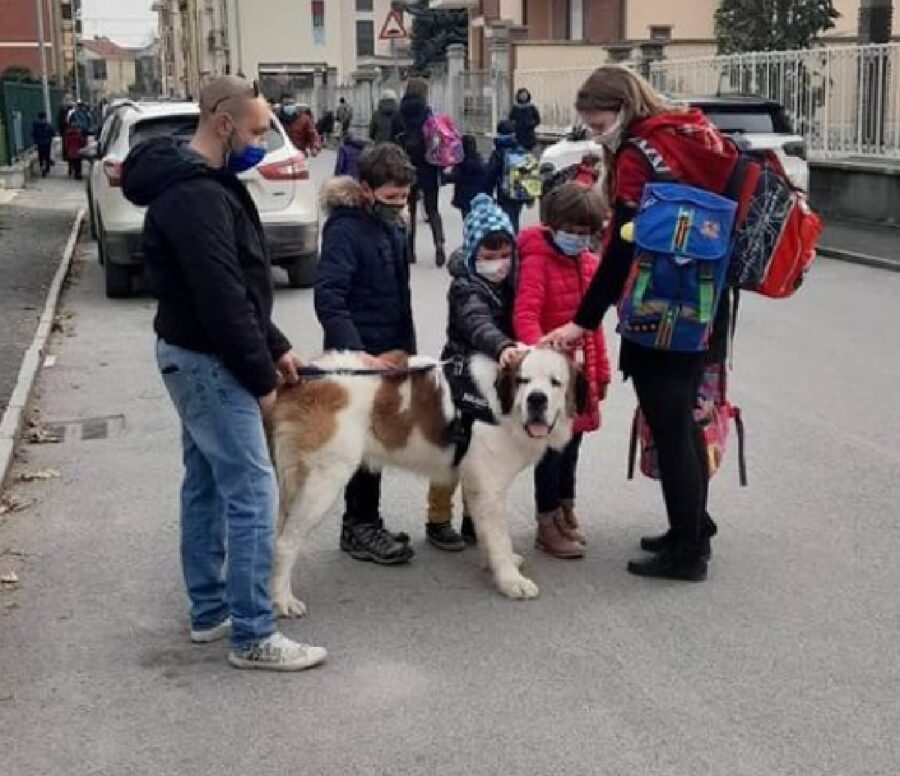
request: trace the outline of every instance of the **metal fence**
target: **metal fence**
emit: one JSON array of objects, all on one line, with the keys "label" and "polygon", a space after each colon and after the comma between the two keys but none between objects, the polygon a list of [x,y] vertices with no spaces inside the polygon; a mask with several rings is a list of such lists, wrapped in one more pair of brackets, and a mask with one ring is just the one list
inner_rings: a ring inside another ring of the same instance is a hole
[{"label": "metal fence", "polygon": [[490,71],[466,71],[459,76],[456,91],[456,105],[453,114],[462,132],[475,135],[489,135],[493,133],[498,117],[499,100],[495,100],[495,86]]},{"label": "metal fence", "polygon": [[[44,110],[43,95],[41,85],[8,81],[0,81],[0,121],[5,127],[5,144],[0,149],[0,166],[14,161],[33,145],[31,137],[32,125],[37,118],[38,113]],[[62,93],[59,89],[50,89],[51,114],[47,119],[56,127],[56,114],[61,103]]]},{"label": "metal fence", "polygon": [[828,47],[786,52],[768,52],[657,62],[651,66],[651,81],[657,89],[673,97],[684,97],[693,95],[752,94],[776,100],[784,106],[797,132],[805,137],[810,155],[826,157],[850,155],[900,157],[900,43],[879,45]]}]

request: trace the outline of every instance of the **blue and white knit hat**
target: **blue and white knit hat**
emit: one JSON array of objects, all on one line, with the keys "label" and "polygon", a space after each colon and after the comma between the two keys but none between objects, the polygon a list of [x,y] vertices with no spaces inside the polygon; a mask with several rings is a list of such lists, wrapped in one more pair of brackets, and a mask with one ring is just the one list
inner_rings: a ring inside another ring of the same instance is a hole
[{"label": "blue and white knit hat", "polygon": [[471,202],[471,210],[464,223],[464,246],[467,266],[472,270],[476,252],[484,239],[491,232],[503,232],[509,235],[510,239],[515,243],[515,232],[509,217],[494,201],[489,195],[483,193],[476,196]]}]

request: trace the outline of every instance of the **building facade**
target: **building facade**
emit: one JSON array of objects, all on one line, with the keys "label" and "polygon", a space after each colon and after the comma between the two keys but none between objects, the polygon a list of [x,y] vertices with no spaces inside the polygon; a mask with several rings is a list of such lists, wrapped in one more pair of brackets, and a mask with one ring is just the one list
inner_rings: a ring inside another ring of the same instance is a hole
[{"label": "building facade", "polygon": [[202,85],[209,77],[230,73],[227,6],[225,0],[160,0],[152,5],[158,16],[159,51],[161,74],[161,92],[168,97],[181,99],[196,97]]},{"label": "building facade", "polygon": [[10,68],[26,68],[37,78],[41,71],[41,62],[36,8],[39,3],[43,13],[44,46],[49,80],[57,85],[72,90],[75,84],[76,38],[80,31],[78,16],[81,0],[4,0],[0,5],[0,73]]},{"label": "building facade", "polygon": [[84,81],[80,85],[81,97],[92,104],[118,97],[129,97],[136,81],[135,58],[135,50],[123,47],[104,37],[96,37],[82,42],[80,57]]}]

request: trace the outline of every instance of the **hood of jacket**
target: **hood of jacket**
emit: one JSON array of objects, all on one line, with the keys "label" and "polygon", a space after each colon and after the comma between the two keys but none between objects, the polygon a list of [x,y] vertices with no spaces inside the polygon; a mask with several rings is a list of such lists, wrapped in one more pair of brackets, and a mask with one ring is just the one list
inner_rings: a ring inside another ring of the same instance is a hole
[{"label": "hood of jacket", "polygon": [[670,112],[632,121],[627,128],[626,137],[646,139],[663,155],[678,179],[715,191],[724,191],[730,178],[738,153],[736,148],[706,117],[699,109],[692,108],[687,110]]},{"label": "hood of jacket", "polygon": [[338,176],[330,179],[323,185],[320,196],[320,204],[325,214],[329,215],[339,208],[357,209],[362,210],[367,208],[368,203],[360,183],[350,176]]},{"label": "hood of jacket", "polygon": [[397,111],[398,107],[396,97],[382,96],[378,103],[377,110],[378,112],[388,116],[392,116]]},{"label": "hood of jacket", "polygon": [[140,144],[130,152],[123,166],[122,175],[122,188],[124,196],[131,202],[140,207],[146,207],[161,193],[176,183],[190,178],[207,177],[217,177],[227,174],[215,168],[203,157],[185,145],[176,143],[172,138],[164,137],[150,140]]}]

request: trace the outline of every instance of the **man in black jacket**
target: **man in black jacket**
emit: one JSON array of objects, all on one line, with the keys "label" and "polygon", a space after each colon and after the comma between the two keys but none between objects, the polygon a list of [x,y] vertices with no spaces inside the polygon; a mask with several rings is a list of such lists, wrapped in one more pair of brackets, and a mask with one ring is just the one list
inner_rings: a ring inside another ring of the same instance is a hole
[{"label": "man in black jacket", "polygon": [[[366,362],[376,368],[390,368],[390,364],[378,357],[393,349],[415,354],[416,344],[410,294],[406,231],[400,223],[415,172],[403,150],[390,142],[368,147],[359,158],[359,182],[349,177],[339,177],[326,184],[322,198],[330,214],[324,228],[321,255],[315,287],[315,309],[324,331],[325,349],[361,351],[370,354]],[[346,506],[340,547],[354,558],[389,565],[404,563],[414,557],[406,535],[387,532],[379,515],[381,475],[360,468],[345,489]]]},{"label": "man in black jacket", "polygon": [[265,155],[264,141],[271,117],[254,84],[230,75],[211,81],[201,92],[199,128],[188,146],[181,147],[167,137],[140,144],[130,154],[123,168],[123,192],[135,205],[148,206],[143,235],[148,277],[159,302],[155,323],[158,363],[167,389],[181,419],[185,475],[181,492],[181,548],[183,572],[191,604],[191,637],[194,642],[209,642],[231,635],[230,663],[236,667],[297,671],[323,662],[326,650],[290,641],[276,630],[269,590],[277,487],[266,443],[262,417],[274,406],[277,386],[282,380],[296,381],[300,360],[271,319],[273,296],[270,265],[257,209],[236,174],[257,165]]}]

